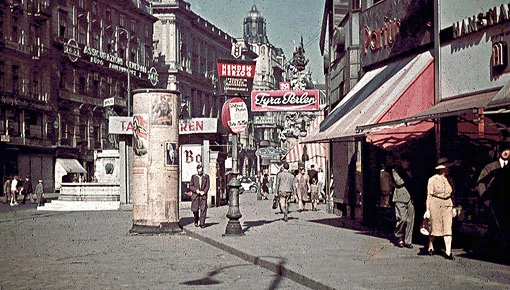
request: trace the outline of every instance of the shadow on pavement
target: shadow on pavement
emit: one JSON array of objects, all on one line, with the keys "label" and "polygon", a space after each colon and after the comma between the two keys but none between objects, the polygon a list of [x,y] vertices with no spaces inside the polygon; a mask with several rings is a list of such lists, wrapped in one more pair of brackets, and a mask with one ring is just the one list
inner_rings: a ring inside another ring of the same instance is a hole
[{"label": "shadow on pavement", "polygon": [[[194,218],[192,217],[184,217],[180,219],[179,224],[182,227],[189,226],[187,225],[193,224],[194,220]],[[219,224],[220,223],[207,223],[207,219],[204,226],[206,227],[206,228],[211,226]]]},{"label": "shadow on pavement", "polygon": [[279,217],[278,219],[272,220],[266,220],[248,221],[244,221],[242,222],[243,226],[243,232],[245,233],[249,231],[252,228],[265,225],[270,224],[274,222],[281,221],[281,220]]}]

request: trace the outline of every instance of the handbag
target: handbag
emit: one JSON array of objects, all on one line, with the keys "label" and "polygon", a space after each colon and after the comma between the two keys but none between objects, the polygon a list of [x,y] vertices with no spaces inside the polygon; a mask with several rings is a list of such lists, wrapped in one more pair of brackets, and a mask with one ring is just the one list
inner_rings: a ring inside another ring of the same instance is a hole
[{"label": "handbag", "polygon": [[420,233],[424,235],[430,235],[431,231],[431,227],[429,218],[424,218],[420,227]]},{"label": "handbag", "polygon": [[277,198],[274,198],[273,200],[272,209],[276,209],[278,206],[278,202]]}]

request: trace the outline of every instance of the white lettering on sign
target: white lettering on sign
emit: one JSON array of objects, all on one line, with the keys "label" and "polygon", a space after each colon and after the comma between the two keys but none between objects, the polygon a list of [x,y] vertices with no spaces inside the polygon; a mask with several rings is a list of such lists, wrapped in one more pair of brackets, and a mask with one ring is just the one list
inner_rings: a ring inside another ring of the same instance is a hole
[{"label": "white lettering on sign", "polygon": [[104,107],[111,106],[115,105],[115,98],[111,97],[113,98],[110,98],[104,99],[103,104]]},{"label": "white lettering on sign", "polygon": [[253,66],[251,65],[237,64],[221,64],[221,74],[222,76],[233,77],[238,77],[242,78],[245,77],[252,78],[253,76]]},{"label": "white lettering on sign", "polygon": [[501,23],[505,22],[510,20],[510,11],[509,4],[502,4],[502,5],[494,7],[490,9],[486,12],[482,12],[457,22],[453,22],[453,38],[457,38],[463,36],[476,32],[488,27]]},{"label": "white lettering on sign", "polygon": [[315,103],[315,96],[308,96],[308,93],[306,92],[299,96],[298,96],[293,92],[289,92],[285,93],[282,97],[277,96],[272,96],[269,94],[261,92],[255,98],[255,104],[260,106],[283,105],[309,105]]}]

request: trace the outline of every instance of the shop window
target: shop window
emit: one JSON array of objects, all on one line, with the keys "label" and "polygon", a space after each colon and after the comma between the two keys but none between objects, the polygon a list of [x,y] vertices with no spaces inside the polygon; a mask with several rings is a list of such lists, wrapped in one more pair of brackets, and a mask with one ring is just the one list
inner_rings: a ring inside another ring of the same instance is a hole
[{"label": "shop window", "polygon": [[149,32],[149,28],[146,24],[144,31],[144,34],[145,38],[150,38]]}]

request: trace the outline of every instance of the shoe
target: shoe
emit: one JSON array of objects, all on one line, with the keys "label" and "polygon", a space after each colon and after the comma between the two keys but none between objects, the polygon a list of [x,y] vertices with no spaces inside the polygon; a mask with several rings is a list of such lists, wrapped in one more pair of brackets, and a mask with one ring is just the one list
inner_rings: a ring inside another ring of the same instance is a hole
[{"label": "shoe", "polygon": [[404,243],[402,239],[399,239],[397,243],[397,245],[398,247],[403,248],[404,247]]},{"label": "shoe", "polygon": [[205,225],[200,225],[200,228],[205,228]]},{"label": "shoe", "polygon": [[286,214],[283,218],[284,223],[285,222],[288,222],[288,217]]},{"label": "shoe", "polygon": [[446,259],[451,260],[455,260],[455,258],[452,253],[451,254],[446,256]]},{"label": "shoe", "polygon": [[404,247],[411,249],[413,248],[413,245],[411,244],[404,244]]},{"label": "shoe", "polygon": [[431,256],[435,255],[434,254],[434,250],[433,249],[429,249],[428,251],[428,255]]},{"label": "shoe", "polygon": [[198,222],[196,222],[194,223],[195,227],[199,227],[199,226]]}]

